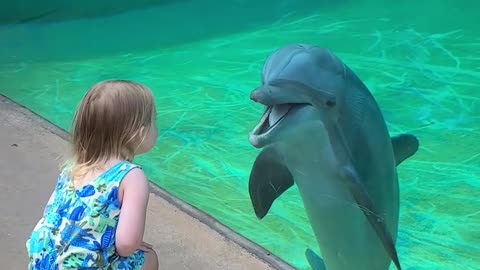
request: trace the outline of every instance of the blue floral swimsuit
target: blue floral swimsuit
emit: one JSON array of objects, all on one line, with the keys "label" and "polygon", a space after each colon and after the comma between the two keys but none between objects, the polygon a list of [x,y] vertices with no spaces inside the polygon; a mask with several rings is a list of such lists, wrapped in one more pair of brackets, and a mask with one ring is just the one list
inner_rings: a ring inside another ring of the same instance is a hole
[{"label": "blue floral swimsuit", "polygon": [[123,161],[110,168],[90,183],[76,190],[65,169],[59,176],[56,187],[45,209],[43,217],[38,222],[26,243],[29,259],[29,270],[94,269],[117,269],[140,270],[144,262],[144,252],[139,250],[129,257],[120,257],[115,251],[115,234],[121,207],[117,197],[120,182],[130,170],[139,166]]}]

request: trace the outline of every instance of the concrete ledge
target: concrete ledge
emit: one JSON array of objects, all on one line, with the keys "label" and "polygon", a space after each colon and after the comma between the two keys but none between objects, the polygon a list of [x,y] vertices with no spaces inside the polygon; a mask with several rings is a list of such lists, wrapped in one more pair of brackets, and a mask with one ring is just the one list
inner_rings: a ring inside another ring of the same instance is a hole
[{"label": "concrete ledge", "polygon": [[[227,268],[223,267],[214,269],[271,269],[271,267],[282,270],[289,270],[296,269],[291,266],[279,258],[269,253],[268,251],[222,224],[206,213],[189,204],[182,201],[171,194],[167,191],[156,185],[151,182],[150,184],[152,193],[162,200],[152,207],[154,211],[164,202],[169,204],[196,220],[197,220],[222,236],[227,240],[234,243],[265,263],[269,265],[262,266],[250,261],[245,265],[245,260],[238,262],[233,262],[240,268],[232,267],[228,267],[228,262],[226,262]],[[69,139],[69,133],[21,105],[0,94],[0,114],[5,110],[14,113],[21,114],[34,124],[39,126],[67,142]],[[147,230],[146,234],[148,237],[148,230],[154,226],[147,221]],[[147,217],[150,219],[162,219],[162,217]],[[231,248],[231,252],[238,252],[235,248]],[[161,251],[159,255],[161,262],[163,258]],[[197,265],[195,269],[204,269]],[[227,258],[217,258],[216,260],[229,259]],[[241,257],[242,254],[234,255],[236,257]],[[185,218],[182,222],[189,222]],[[211,258],[204,258],[210,260],[215,260]],[[181,269],[193,269],[189,267]],[[207,269],[213,269],[209,265]],[[176,265],[174,269],[179,269]],[[153,243],[154,247],[158,246]]]}]

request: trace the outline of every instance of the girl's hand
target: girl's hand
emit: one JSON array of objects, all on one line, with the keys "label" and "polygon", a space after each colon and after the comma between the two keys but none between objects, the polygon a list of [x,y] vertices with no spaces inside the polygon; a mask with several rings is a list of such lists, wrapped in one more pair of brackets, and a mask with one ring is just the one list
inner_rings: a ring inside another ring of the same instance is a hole
[{"label": "girl's hand", "polygon": [[141,244],[139,249],[145,252],[150,252],[152,249],[152,245],[142,241],[142,244]]}]

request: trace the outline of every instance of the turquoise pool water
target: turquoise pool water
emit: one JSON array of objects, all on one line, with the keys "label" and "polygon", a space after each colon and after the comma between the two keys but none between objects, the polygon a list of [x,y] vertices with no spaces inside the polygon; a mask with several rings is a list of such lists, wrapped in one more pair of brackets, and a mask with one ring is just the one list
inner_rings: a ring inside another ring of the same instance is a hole
[{"label": "turquoise pool water", "polygon": [[247,135],[259,119],[262,108],[249,100],[249,92],[259,84],[261,68],[266,57],[278,47],[295,42],[310,43],[329,48],[357,73],[370,89],[380,105],[392,135],[408,131],[418,136],[421,146],[417,154],[399,167],[401,212],[397,248],[404,269],[480,269],[480,86],[480,31],[477,12],[480,6],[470,1],[430,1],[420,3],[413,1],[339,1],[335,3],[310,1],[298,2],[262,2],[234,1],[228,4],[217,1],[181,1],[102,18],[89,18],[45,23],[13,24],[0,26],[0,93],[26,106],[62,128],[68,129],[76,105],[89,87],[99,80],[114,78],[132,79],[145,84],[154,91],[158,109],[159,139],[153,151],[137,159],[145,168],[152,181],[185,201],[194,205],[299,269],[309,269],[303,254],[307,246],[319,251],[296,187],[289,190],[274,204],[269,215],[261,222],[255,217],[248,195],[247,184],[251,166],[258,152],[248,142]]}]

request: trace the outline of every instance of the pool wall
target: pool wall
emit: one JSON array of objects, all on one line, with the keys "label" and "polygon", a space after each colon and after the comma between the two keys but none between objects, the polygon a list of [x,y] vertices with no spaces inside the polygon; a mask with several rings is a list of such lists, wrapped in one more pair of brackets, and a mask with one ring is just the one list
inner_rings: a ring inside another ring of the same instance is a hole
[{"label": "pool wall", "polygon": [[[45,5],[35,2],[26,10],[28,0],[22,2],[10,2],[1,12],[3,28],[0,24],[0,46],[9,50],[0,50],[0,63],[47,61],[66,61],[130,53],[134,51],[165,48],[250,30],[263,26],[279,23],[293,15],[302,17],[326,9],[342,5],[343,1],[317,1],[311,0],[263,1],[249,0],[239,1],[201,0],[179,1],[120,1],[114,5],[109,1],[102,1],[101,5],[91,0],[84,2],[71,0],[72,5],[67,8],[61,6],[62,1],[47,1]],[[19,23],[26,20],[40,23],[33,27]],[[35,51],[31,45],[26,40],[35,40]],[[64,48],[77,48],[74,53]],[[109,5],[115,6],[115,10],[108,10]],[[63,19],[62,24],[52,23]],[[68,34],[61,29],[69,28]],[[132,21],[132,16],[140,19]]]},{"label": "pool wall", "polygon": [[72,1],[56,0],[33,1],[29,0],[19,0],[17,1],[11,1],[2,3],[2,8],[0,11],[0,24],[10,24],[30,22],[32,21],[39,22],[55,22],[67,20],[108,16],[118,14],[124,12],[161,5],[165,5],[174,2],[178,2],[183,0],[138,0],[134,1],[126,0],[104,0],[100,1],[94,0],[76,0]]}]

